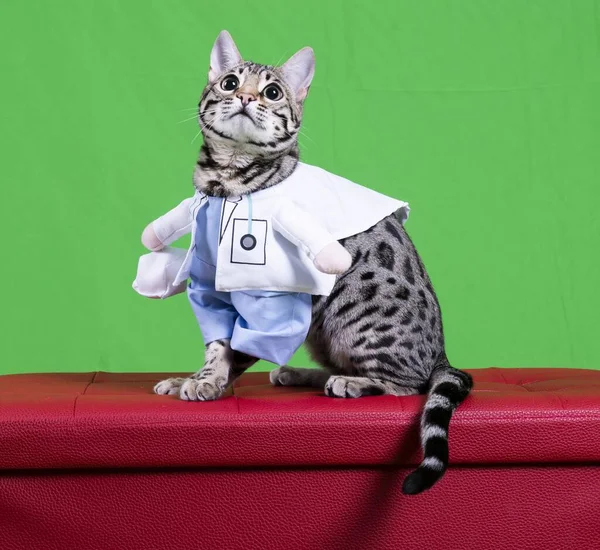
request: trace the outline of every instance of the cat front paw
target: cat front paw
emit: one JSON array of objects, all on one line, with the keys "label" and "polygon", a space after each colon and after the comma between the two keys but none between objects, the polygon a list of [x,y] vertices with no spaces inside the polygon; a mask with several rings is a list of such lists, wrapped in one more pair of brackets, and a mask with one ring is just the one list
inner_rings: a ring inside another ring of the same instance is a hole
[{"label": "cat front paw", "polygon": [[218,399],[224,392],[226,388],[226,382],[221,380],[191,379],[187,379],[181,387],[179,393],[180,399],[188,401],[210,401]]},{"label": "cat front paw", "polygon": [[171,378],[158,382],[154,387],[154,393],[161,395],[174,395],[179,393],[180,389],[183,384],[187,379],[185,378]]}]

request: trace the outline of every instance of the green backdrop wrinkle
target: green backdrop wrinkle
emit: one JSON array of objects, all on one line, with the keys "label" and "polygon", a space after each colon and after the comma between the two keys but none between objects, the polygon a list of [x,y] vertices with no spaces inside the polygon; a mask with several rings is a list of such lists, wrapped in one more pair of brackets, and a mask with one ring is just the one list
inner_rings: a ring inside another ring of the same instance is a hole
[{"label": "green backdrop wrinkle", "polygon": [[[246,58],[276,64],[307,44],[316,50],[317,72],[307,103],[301,146],[304,160],[411,203],[412,213],[408,227],[429,269],[442,303],[450,360],[458,367],[541,365],[597,368],[600,226],[596,209],[600,176],[600,3],[593,0],[360,1],[248,2],[157,1],[3,0],[0,6],[0,222],[3,239],[0,372],[79,370],[144,371],[197,369],[203,357],[199,328],[183,295],[161,302],[142,299],[132,289],[143,226],[191,193],[191,175],[200,142],[194,122],[177,123],[190,117],[206,78],[210,48],[219,30],[228,28]],[[292,364],[307,364],[309,358],[300,351]]]}]

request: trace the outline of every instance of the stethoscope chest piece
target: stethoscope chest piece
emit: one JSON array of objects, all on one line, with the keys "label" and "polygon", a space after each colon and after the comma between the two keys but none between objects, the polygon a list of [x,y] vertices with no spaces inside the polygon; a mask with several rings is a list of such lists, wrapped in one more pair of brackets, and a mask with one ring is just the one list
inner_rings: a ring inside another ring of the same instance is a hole
[{"label": "stethoscope chest piece", "polygon": [[253,234],[248,233],[248,234],[243,235],[240,240],[240,245],[244,250],[248,251],[252,250],[256,247],[257,241]]}]

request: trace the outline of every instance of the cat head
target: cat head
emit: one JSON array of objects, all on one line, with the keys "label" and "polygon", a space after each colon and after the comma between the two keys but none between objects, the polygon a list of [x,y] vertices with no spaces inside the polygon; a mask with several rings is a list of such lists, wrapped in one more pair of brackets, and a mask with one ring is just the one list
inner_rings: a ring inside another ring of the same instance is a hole
[{"label": "cat head", "polygon": [[238,147],[259,150],[267,154],[275,155],[295,145],[301,121],[303,103],[308,93],[314,73],[315,60],[312,48],[303,48],[282,65],[277,67],[258,64],[251,62],[244,62],[230,34],[223,30],[218,36],[211,52],[207,86],[203,92],[199,106],[199,120],[205,138],[227,142]]}]

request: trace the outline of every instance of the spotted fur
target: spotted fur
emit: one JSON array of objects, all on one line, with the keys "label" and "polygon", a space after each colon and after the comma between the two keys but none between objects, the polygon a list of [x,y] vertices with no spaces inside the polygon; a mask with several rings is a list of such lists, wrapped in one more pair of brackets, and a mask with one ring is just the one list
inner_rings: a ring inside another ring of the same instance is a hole
[{"label": "spotted fur", "polygon": [[[453,412],[468,394],[472,386],[471,376],[451,367],[446,356],[441,313],[438,300],[424,266],[411,240],[400,221],[393,214],[368,231],[344,240],[343,244],[353,256],[352,268],[338,278],[330,297],[314,297],[312,325],[307,340],[307,346],[316,361],[332,374],[325,387],[326,394],[337,397],[354,397],[383,394],[401,395],[429,393],[421,424],[421,436],[424,458],[418,469],[406,478],[403,489],[406,494],[415,494],[431,487],[444,473],[448,464],[448,426]],[[345,378],[345,383],[338,382],[340,377]]]},{"label": "spotted fur", "polygon": [[[365,232],[341,241],[353,257],[352,267],[338,278],[330,296],[314,296],[312,322],[306,343],[313,357],[322,369],[277,368],[270,375],[274,385],[303,385],[322,388],[327,396],[347,398],[387,394],[398,396],[428,392],[421,424],[421,436],[424,458],[419,467],[405,479],[403,489],[406,494],[416,494],[431,487],[443,474],[448,464],[448,433],[450,417],[472,388],[471,376],[451,367],[446,356],[440,305],[422,261],[399,219],[392,214]],[[301,124],[303,102],[312,78],[312,50],[302,50],[280,68],[242,61],[229,35],[221,32],[211,56],[210,80],[201,97],[198,116],[204,140],[194,174],[194,185],[208,195],[227,196],[244,194],[278,184],[295,169],[298,159],[297,135]],[[228,340],[208,344],[204,367],[189,379],[175,378],[158,383],[154,391],[163,394],[178,394],[184,400],[206,400],[218,398],[232,381],[255,362],[255,358],[231,350]],[[263,97],[267,85],[279,85],[284,95],[275,102]],[[234,93],[224,93],[223,82],[232,75],[240,82]],[[249,116],[236,115],[244,104],[244,93],[254,99]]]}]

